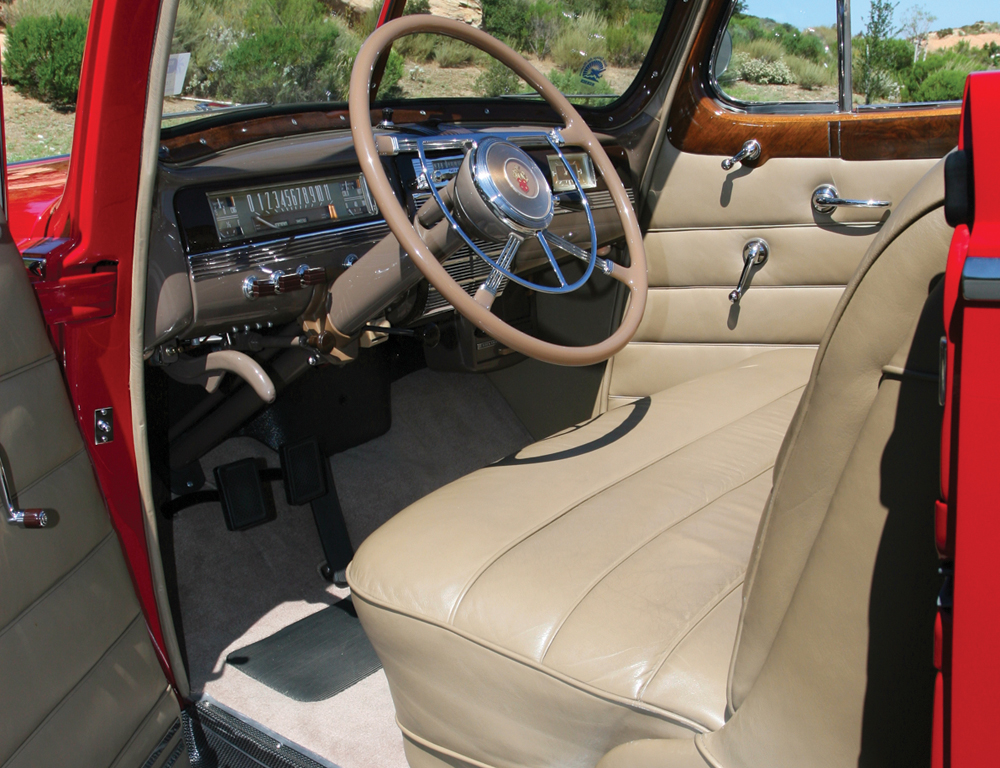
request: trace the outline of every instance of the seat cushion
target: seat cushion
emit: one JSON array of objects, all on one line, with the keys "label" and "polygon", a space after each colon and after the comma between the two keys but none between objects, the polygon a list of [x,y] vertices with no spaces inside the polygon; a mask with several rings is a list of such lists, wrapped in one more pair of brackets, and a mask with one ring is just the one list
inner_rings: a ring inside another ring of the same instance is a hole
[{"label": "seat cushion", "polygon": [[391,519],[361,546],[347,573],[359,616],[384,665],[412,765],[429,755],[488,765],[592,765],[613,746],[636,738],[680,736],[717,729],[723,722],[728,671],[740,611],[741,587],[761,513],[771,488],[773,463],[813,364],[813,349],[786,349],[766,353],[618,409],[538,443],[432,493]]}]

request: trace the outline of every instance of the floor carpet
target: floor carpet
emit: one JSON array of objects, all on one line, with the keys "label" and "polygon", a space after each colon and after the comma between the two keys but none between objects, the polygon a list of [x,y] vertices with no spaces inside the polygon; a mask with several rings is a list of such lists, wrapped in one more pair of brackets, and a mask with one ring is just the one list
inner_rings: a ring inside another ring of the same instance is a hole
[{"label": "floor carpet", "polygon": [[[192,690],[209,696],[343,768],[406,768],[402,745],[384,672],[380,671],[323,702],[299,702],[281,694],[224,662],[229,653],[271,636],[290,625],[331,606],[349,594],[322,580],[317,573],[323,557],[309,506],[289,507],[276,485],[277,520],[238,533],[226,530],[219,504],[203,504],[183,510],[174,518],[172,535],[185,646]],[[531,437],[487,377],[420,370],[392,384],[392,429],[380,438],[332,457],[331,465],[350,536],[355,548],[376,528],[407,505],[442,485],[514,452],[531,442]],[[251,438],[233,438],[212,451],[202,462],[209,479],[215,466],[249,456],[262,457],[270,468],[280,466],[276,454]]]}]

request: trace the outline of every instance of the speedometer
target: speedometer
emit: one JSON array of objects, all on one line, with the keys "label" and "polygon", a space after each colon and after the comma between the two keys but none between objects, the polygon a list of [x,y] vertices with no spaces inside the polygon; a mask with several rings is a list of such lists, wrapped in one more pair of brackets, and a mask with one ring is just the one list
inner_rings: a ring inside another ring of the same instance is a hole
[{"label": "speedometer", "polygon": [[331,220],[349,220],[375,215],[379,211],[370,194],[364,179],[359,173],[313,181],[264,186],[207,193],[208,200],[220,242],[225,242],[265,233],[295,230]]}]

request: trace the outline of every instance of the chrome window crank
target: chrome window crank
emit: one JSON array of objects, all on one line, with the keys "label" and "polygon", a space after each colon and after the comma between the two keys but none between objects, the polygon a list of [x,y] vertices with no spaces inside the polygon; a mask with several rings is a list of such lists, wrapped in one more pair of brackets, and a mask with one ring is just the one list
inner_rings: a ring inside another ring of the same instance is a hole
[{"label": "chrome window crank", "polygon": [[757,237],[747,242],[743,249],[743,256],[744,264],[738,287],[729,294],[729,300],[734,304],[738,304],[745,293],[753,267],[763,265],[767,261],[769,254],[769,247],[766,241]]},{"label": "chrome window crank", "polygon": [[757,159],[760,155],[761,151],[761,144],[755,139],[750,139],[744,143],[742,148],[734,157],[723,160],[721,166],[723,170],[729,171],[737,164],[743,163]]},{"label": "chrome window crank", "polygon": [[51,510],[41,509],[18,509],[14,502],[14,496],[10,480],[11,476],[7,465],[6,456],[0,447],[0,494],[3,502],[8,523],[24,528],[45,528],[54,522],[51,518],[52,514]]},{"label": "chrome window crank", "polygon": [[871,209],[881,209],[888,208],[892,205],[892,201],[883,201],[871,199],[867,200],[840,199],[837,189],[831,184],[820,185],[813,193],[811,200],[814,210],[820,214],[831,214],[839,207],[847,207]]}]

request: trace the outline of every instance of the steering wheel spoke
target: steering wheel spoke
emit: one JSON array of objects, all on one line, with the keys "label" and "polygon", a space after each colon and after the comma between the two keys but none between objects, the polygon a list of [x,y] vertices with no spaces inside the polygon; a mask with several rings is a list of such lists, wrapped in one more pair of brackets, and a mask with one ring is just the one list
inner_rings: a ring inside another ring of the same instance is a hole
[{"label": "steering wheel spoke", "polygon": [[501,269],[493,268],[487,280],[479,287],[474,296],[475,301],[486,309],[491,308],[504,279],[504,272],[509,269],[518,250],[523,242],[523,238],[517,234],[511,234],[503,249],[496,259],[497,264]]},{"label": "steering wheel spoke", "polygon": [[[591,255],[581,247],[547,230],[539,233],[539,237],[547,241],[548,245],[559,249],[571,255],[585,263],[589,263]],[[598,257],[595,260],[595,267],[607,275],[612,275],[616,265],[612,260]]]},{"label": "steering wheel spoke", "polygon": [[[362,170],[378,206],[401,249],[450,304],[480,328],[512,349],[547,362],[568,365],[588,365],[609,358],[625,345],[637,329],[646,304],[647,286],[645,255],[640,227],[616,168],[589,126],[565,96],[521,55],[483,31],[453,19],[417,14],[394,19],[377,28],[359,50],[352,72],[349,97],[351,131]],[[371,122],[371,75],[380,56],[398,37],[423,33],[443,34],[472,44],[509,67],[533,87],[561,118],[562,125],[556,129],[448,131],[434,135],[374,131]],[[606,340],[580,348],[540,340],[504,322],[489,310],[506,279],[535,291],[557,294],[579,289],[597,268],[627,286],[630,297],[620,324]],[[384,168],[383,156],[413,153],[419,158],[418,173],[426,178],[433,202],[420,211],[417,224],[447,227],[490,267],[489,276],[472,297],[441,264],[400,202]],[[628,268],[598,256],[596,226],[589,201],[572,165],[563,153],[563,147],[579,147],[589,155],[616,205],[630,259]],[[589,231],[577,243],[548,231],[555,211],[547,169],[524,151],[524,147],[543,147],[559,159],[585,213]],[[559,282],[534,283],[514,270],[515,253],[531,237],[538,241]],[[431,154],[459,150],[467,154],[453,188],[443,195],[434,182]],[[556,251],[584,264],[577,280],[555,256]],[[499,256],[489,243],[504,244]]]}]

